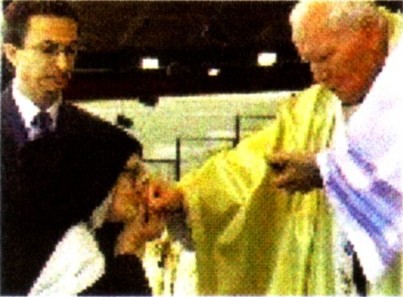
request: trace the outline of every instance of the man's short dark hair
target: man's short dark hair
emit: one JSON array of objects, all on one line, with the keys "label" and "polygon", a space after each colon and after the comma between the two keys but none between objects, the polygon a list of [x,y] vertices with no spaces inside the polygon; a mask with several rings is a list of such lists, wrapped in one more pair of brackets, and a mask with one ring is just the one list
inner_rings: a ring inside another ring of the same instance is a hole
[{"label": "man's short dark hair", "polygon": [[14,1],[8,5],[4,12],[3,39],[3,43],[10,43],[20,48],[23,46],[27,30],[28,21],[31,16],[38,15],[51,15],[59,17],[65,17],[70,18],[78,22],[78,19],[73,9],[67,1],[48,0],[48,1],[35,0],[33,1],[25,0],[23,1]]}]

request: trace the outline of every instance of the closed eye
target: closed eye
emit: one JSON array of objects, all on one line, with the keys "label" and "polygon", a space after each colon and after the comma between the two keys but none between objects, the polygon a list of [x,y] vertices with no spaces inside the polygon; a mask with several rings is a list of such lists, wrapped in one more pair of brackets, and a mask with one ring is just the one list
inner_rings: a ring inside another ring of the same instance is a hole
[{"label": "closed eye", "polygon": [[321,63],[325,62],[330,59],[331,59],[333,55],[333,51],[328,51],[318,56],[318,58],[316,62]]},{"label": "closed eye", "polygon": [[317,62],[320,62],[318,63],[322,62],[326,62],[324,61],[328,60],[329,56],[329,54],[327,54],[319,56]]}]

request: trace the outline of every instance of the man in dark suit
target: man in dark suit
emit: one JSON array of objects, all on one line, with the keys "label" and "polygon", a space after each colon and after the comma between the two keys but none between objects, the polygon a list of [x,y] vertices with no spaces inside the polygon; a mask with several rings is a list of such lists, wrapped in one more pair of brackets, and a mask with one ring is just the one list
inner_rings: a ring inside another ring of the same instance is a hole
[{"label": "man in dark suit", "polygon": [[[4,10],[5,26],[3,45],[5,56],[15,70],[14,80],[2,95],[1,106],[1,294],[33,294],[44,293],[136,295],[149,295],[150,291],[139,260],[131,256],[114,256],[114,244],[120,229],[120,225],[97,223],[96,227],[90,222],[95,210],[107,206],[104,201],[122,169],[126,166],[128,160],[141,155],[142,148],[140,143],[117,128],[77,108],[62,101],[62,90],[66,87],[72,72],[77,52],[78,34],[78,21],[68,4],[61,1],[15,1]],[[77,245],[78,253],[70,255]]]}]

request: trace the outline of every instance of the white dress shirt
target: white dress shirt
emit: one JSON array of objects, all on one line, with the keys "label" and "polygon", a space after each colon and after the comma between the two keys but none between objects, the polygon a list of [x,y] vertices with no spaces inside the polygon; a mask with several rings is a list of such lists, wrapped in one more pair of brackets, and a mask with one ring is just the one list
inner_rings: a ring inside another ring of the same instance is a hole
[{"label": "white dress shirt", "polygon": [[[39,132],[38,128],[32,126],[32,122],[34,117],[42,110],[37,106],[26,96],[20,91],[19,84],[18,80],[14,78],[12,87],[13,97],[28,133],[28,139],[31,140],[35,139]],[[52,122],[50,129],[52,132],[56,127],[56,122],[58,114],[58,110],[62,100],[61,95],[56,102],[47,109],[45,111],[51,116]]]}]

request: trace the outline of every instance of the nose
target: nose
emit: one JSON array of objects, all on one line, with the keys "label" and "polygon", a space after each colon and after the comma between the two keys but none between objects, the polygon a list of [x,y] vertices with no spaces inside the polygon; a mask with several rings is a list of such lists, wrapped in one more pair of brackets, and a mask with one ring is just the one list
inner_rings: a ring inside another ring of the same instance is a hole
[{"label": "nose", "polygon": [[56,62],[57,66],[61,71],[66,72],[72,71],[74,66],[74,59],[70,57],[70,56],[63,52],[59,52],[56,58]]},{"label": "nose", "polygon": [[312,74],[313,72],[314,79],[316,82],[321,83],[325,83],[329,77],[328,69],[327,71],[323,66],[318,63],[311,63],[310,66]]}]

